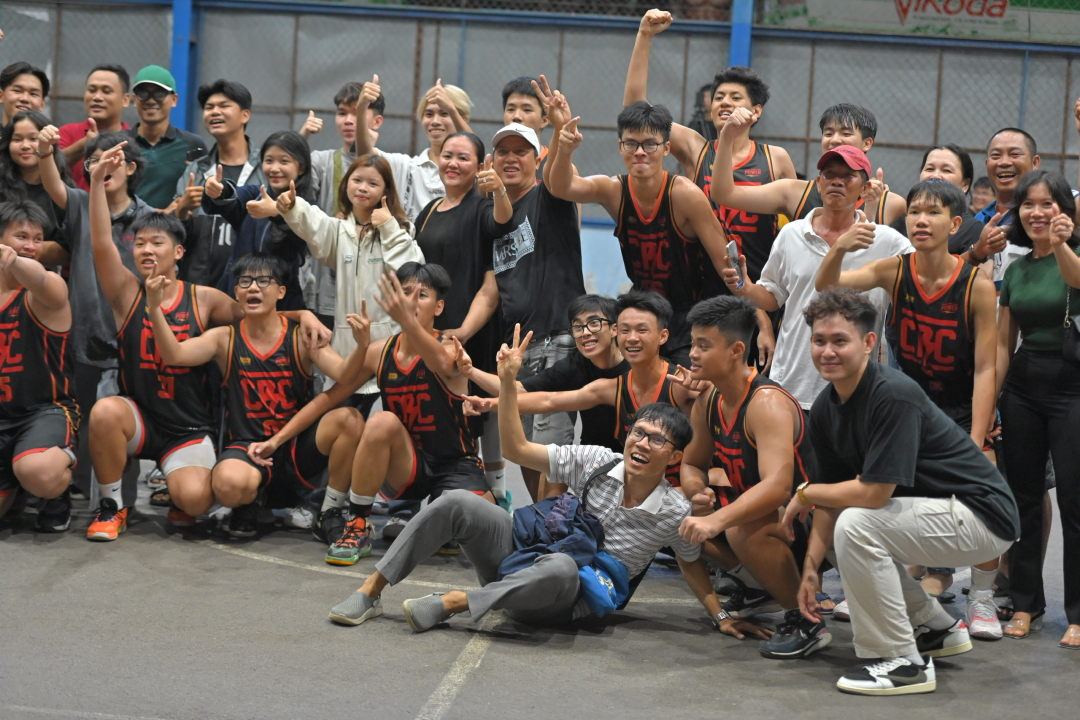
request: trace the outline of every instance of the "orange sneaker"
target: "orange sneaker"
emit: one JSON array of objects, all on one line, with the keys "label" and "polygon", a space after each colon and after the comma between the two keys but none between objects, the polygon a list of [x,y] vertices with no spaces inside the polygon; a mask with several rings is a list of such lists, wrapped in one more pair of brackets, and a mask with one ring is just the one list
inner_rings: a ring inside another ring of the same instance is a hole
[{"label": "orange sneaker", "polygon": [[196,523],[197,518],[186,513],[174,505],[170,504],[167,518],[170,525],[177,528],[182,528],[193,527]]},{"label": "orange sneaker", "polygon": [[99,509],[94,520],[87,529],[87,539],[95,541],[111,541],[117,539],[118,535],[126,530],[126,522],[128,514],[128,508],[118,509],[117,502],[109,498],[101,498]]}]

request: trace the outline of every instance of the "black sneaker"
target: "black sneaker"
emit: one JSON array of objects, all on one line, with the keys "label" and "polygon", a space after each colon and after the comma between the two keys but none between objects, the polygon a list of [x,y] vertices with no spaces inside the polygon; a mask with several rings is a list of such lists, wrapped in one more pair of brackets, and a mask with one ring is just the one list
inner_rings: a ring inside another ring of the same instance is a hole
[{"label": "black sneaker", "polygon": [[760,653],[766,658],[785,659],[806,657],[830,644],[832,636],[824,622],[815,623],[803,617],[799,609],[786,611],[784,623],[778,624],[774,636],[760,646]]},{"label": "black sneaker", "polygon": [[251,537],[257,534],[257,523],[259,508],[257,501],[234,508],[230,517],[228,531],[229,535],[236,538],[244,538]]},{"label": "black sneaker", "polygon": [[315,537],[327,545],[331,545],[337,542],[344,532],[347,522],[345,507],[331,507],[320,513],[315,524],[312,529]]},{"label": "black sneaker", "polygon": [[936,690],[936,676],[932,658],[923,656],[926,665],[916,665],[904,658],[883,659],[877,663],[844,676],[837,682],[837,688],[843,692],[854,694],[883,696],[928,693]]},{"label": "black sneaker", "polygon": [[741,580],[721,570],[713,580],[713,584],[714,590],[722,603],[727,600],[740,588],[746,587]]},{"label": "black sneaker", "polygon": [[724,611],[734,618],[746,618],[758,614],[779,612],[783,608],[767,591],[743,586],[735,590],[723,605]]},{"label": "black sneaker", "polygon": [[58,497],[45,501],[39,508],[36,526],[37,531],[45,533],[59,533],[68,530],[71,520],[71,498],[69,489]]},{"label": "black sneaker", "polygon": [[947,657],[968,652],[973,648],[969,631],[963,620],[957,620],[952,626],[943,630],[933,630],[926,626],[920,626],[914,629],[914,632],[918,653],[932,657]]}]

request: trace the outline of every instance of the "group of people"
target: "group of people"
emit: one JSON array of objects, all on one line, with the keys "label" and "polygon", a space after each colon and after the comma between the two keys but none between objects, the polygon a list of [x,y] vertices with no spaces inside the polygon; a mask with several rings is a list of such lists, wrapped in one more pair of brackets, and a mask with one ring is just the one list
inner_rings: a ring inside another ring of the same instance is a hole
[{"label": "group of people", "polygon": [[[20,61],[0,72],[0,451],[0,518],[10,520],[36,502],[36,530],[63,533],[71,524],[70,488],[80,456],[92,470],[99,500],[86,538],[111,542],[126,530],[133,499],[124,481],[139,458],[155,461],[166,482],[156,495],[172,528],[190,527],[216,506],[231,510],[226,530],[236,538],[255,536],[261,508],[290,511],[286,523],[311,527],[332,564],[350,565],[373,553],[376,499],[390,502],[383,538],[392,542],[363,586],[331,610],[332,621],[355,626],[382,614],[381,594],[434,553],[465,553],[482,587],[406,600],[403,614],[417,633],[467,610],[474,621],[499,608],[523,623],[561,623],[605,610],[595,586],[617,589],[612,607],[624,607],[658,552],[674,555],[688,585],[722,634],[761,638],[765,658],[804,658],[831,643],[826,618],[851,620],[856,654],[874,662],[839,678],[839,690],[872,696],[932,692],[937,685],[933,659],[971,651],[972,639],[1024,638],[1039,629],[1046,606],[1042,571],[1055,478],[1063,533],[1067,629],[1060,647],[1080,648],[1080,450],[1070,436],[1080,416],[1080,293],[1076,193],[1060,174],[1040,169],[1035,140],[1021,128],[1005,128],[988,138],[986,174],[992,193],[973,214],[974,167],[967,152],[951,143],[926,150],[918,183],[903,197],[889,190],[868,159],[878,128],[870,109],[834,104],[821,116],[822,152],[811,178],[800,179],[787,152],[750,137],[770,97],[767,83],[748,67],[730,67],[713,78],[707,111],[716,139],[707,139],[646,99],[650,44],[672,21],[668,12],[649,10],[640,23],[616,125],[624,174],[583,176],[573,162],[583,137],[568,98],[541,77],[512,79],[502,91],[504,125],[487,144],[469,126],[472,103],[464,89],[437,82],[415,109],[430,146],[415,158],[376,147],[385,103],[378,80],[345,84],[333,98],[340,149],[311,152],[306,138],[325,129],[313,112],[300,130],[275,132],[258,147],[246,134],[253,98],[242,84],[225,78],[200,87],[198,97],[211,146],[169,124],[177,86],[166,68],[98,65],[86,77],[86,121],[54,127],[43,113],[51,86],[46,72]],[[596,203],[612,217],[632,290],[615,299],[585,292],[578,208]],[[505,481],[505,460],[516,463],[547,519],[516,523]],[[962,620],[941,608],[956,567],[972,573]],[[821,591],[821,573],[837,568],[847,597],[839,605]],[[783,613],[774,631],[746,619],[763,613]],[[120,116],[133,97],[141,122],[129,129]],[[683,173],[663,169],[672,154]],[[523,555],[523,531],[537,543]]]}]

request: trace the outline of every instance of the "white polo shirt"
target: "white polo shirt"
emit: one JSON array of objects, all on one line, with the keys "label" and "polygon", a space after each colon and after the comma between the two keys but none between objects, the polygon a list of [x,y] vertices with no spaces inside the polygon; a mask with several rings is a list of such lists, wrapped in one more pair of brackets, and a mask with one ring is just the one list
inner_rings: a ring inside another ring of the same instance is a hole
[{"label": "white polo shirt", "polygon": [[[813,231],[812,220],[822,208],[815,208],[807,217],[789,222],[779,232],[757,283],[768,290],[785,310],[784,320],[779,331],[770,377],[795,397],[804,409],[809,410],[817,396],[826,385],[814,366],[811,355],[811,330],[800,314],[818,294],[815,288],[816,277],[821,263],[831,246]],[[887,225],[875,225],[875,242],[868,248],[845,254],[842,264],[842,271],[857,269],[872,261],[909,253],[915,251],[908,239]],[[866,294],[878,310],[878,319],[874,330],[880,339],[882,326],[890,301],[885,290],[876,289]]]}]

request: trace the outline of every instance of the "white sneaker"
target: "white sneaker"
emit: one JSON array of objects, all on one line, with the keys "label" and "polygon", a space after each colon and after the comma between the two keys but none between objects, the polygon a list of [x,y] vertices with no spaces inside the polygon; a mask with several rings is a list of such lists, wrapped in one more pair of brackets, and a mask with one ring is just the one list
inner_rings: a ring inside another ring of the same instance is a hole
[{"label": "white sneaker", "polygon": [[382,533],[381,538],[389,540],[394,540],[401,534],[407,525],[407,521],[403,518],[394,516],[389,516],[382,529]]},{"label": "white sneaker", "polygon": [[837,683],[838,689],[847,693],[878,696],[929,693],[936,689],[936,676],[932,658],[925,657],[926,664],[922,666],[915,665],[905,658],[883,659],[875,664],[844,676]]},{"label": "white sneaker", "polygon": [[978,592],[970,592],[966,603],[965,616],[971,637],[987,640],[997,640],[1003,638],[1003,630],[997,615],[997,607],[993,597],[993,590]]},{"label": "white sneaker", "polygon": [[850,617],[848,601],[845,599],[838,604],[834,609],[832,617],[837,620],[845,622],[850,622]]},{"label": "white sneaker", "polygon": [[283,523],[284,527],[298,529],[309,530],[315,525],[315,515],[313,511],[305,505],[301,505],[294,508],[288,509],[283,518]]}]

